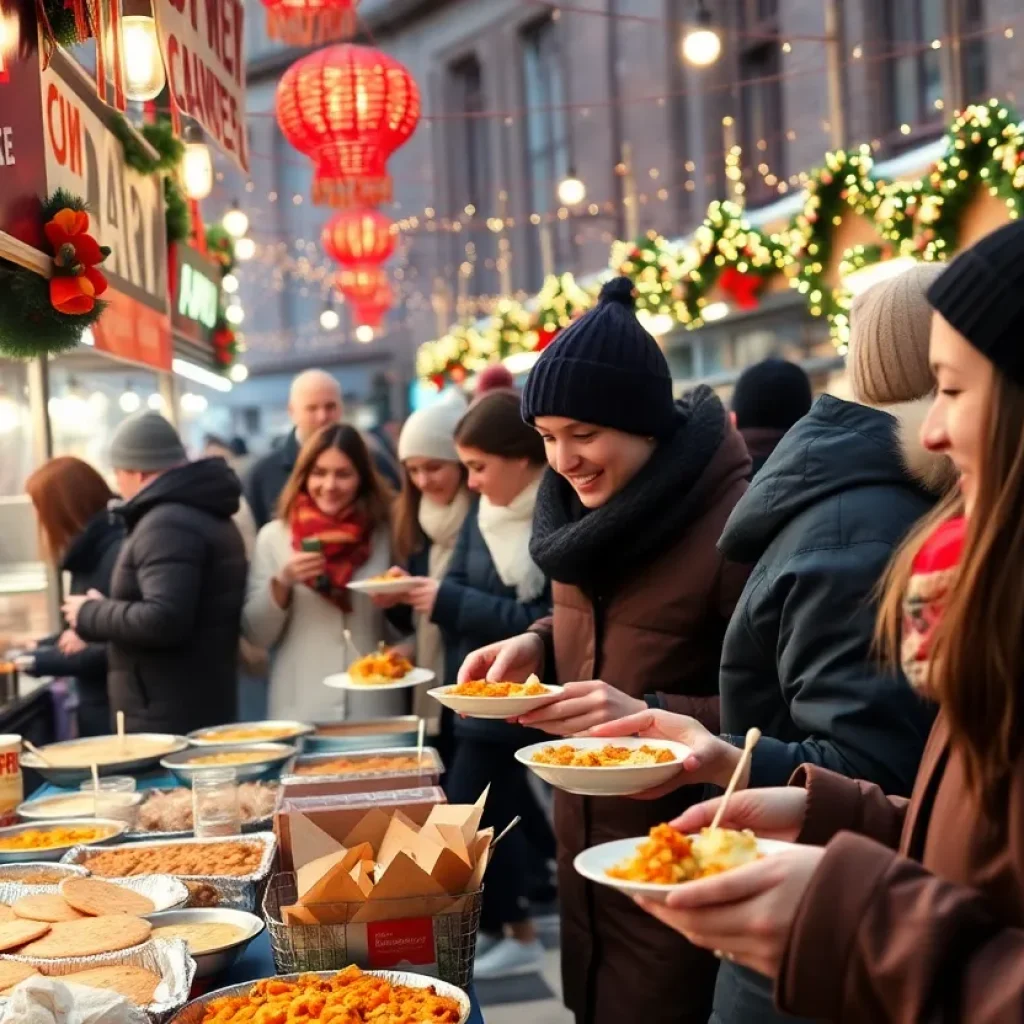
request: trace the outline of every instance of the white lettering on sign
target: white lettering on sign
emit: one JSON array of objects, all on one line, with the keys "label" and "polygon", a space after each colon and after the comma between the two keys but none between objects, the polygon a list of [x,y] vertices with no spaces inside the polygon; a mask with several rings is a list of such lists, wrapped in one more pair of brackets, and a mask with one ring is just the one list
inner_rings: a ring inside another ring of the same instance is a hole
[{"label": "white lettering on sign", "polygon": [[180,112],[197,120],[223,152],[246,172],[249,166],[245,123],[244,28],[244,8],[242,0],[154,0],[154,8],[171,97]]},{"label": "white lettering on sign", "polygon": [[181,315],[198,322],[211,331],[217,322],[219,290],[217,285],[187,264],[182,264],[179,292],[178,311]]},{"label": "white lettering on sign", "polygon": [[14,153],[13,142],[13,128],[9,127],[2,127],[0,130],[0,166],[14,166],[16,161]]}]

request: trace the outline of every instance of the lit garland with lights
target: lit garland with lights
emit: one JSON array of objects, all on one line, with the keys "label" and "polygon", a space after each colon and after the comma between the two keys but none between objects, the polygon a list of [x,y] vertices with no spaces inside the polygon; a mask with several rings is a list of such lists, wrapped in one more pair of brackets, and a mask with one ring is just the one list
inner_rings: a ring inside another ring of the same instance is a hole
[{"label": "lit garland with lights", "polygon": [[659,316],[670,315],[676,322],[685,323],[687,314],[684,300],[685,292],[683,284],[683,258],[678,249],[656,232],[651,231],[633,243],[615,243],[612,248],[610,264],[612,270],[631,279],[636,292],[635,307],[638,315]]},{"label": "lit garland with lights", "polygon": [[484,343],[488,348],[487,361],[504,359],[511,355],[532,351],[536,348],[537,337],[530,314],[518,303],[510,299],[502,299],[484,333]]},{"label": "lit garland with lights", "polygon": [[594,300],[590,294],[577,284],[572,274],[566,273],[559,275],[551,275],[546,279],[537,299],[537,309],[533,326],[536,335],[535,350],[541,350],[551,343],[560,331],[566,327],[578,316],[592,307]]},{"label": "lit garland with lights", "polygon": [[[841,284],[832,291],[831,308],[827,315],[832,337],[841,354],[845,354],[850,336],[850,313],[854,296],[848,288]],[[889,259],[894,254],[891,244],[855,245],[843,253],[839,266],[839,274],[841,282],[850,274]]]}]

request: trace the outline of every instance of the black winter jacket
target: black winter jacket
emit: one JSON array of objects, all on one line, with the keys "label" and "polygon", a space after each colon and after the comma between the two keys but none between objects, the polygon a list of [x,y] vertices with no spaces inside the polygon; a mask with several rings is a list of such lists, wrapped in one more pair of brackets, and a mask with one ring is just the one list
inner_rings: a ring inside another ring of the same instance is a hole
[{"label": "black winter jacket", "polygon": [[[90,642],[82,652],[66,656],[56,645],[57,637],[53,637],[50,642],[44,642],[34,653],[33,674],[39,676],[74,677],[78,685],[80,706],[79,723],[81,736],[108,732],[110,728],[109,702],[107,695],[107,679],[108,661],[106,643]],[[106,595],[110,593],[111,578],[124,536],[124,524],[105,509],[90,519],[82,531],[70,544],[61,562],[61,570],[70,574],[70,595],[81,595],[93,588]]]},{"label": "black winter jacket", "polygon": [[111,707],[124,711],[129,730],[179,733],[232,721],[237,713],[237,656],[247,565],[243,541],[231,517],[238,511],[241,488],[237,477],[222,459],[205,459],[167,471],[116,510],[126,525],[128,535],[114,570],[109,599],[85,602],[79,613],[78,630],[83,639],[109,642]]},{"label": "black winter jacket", "polygon": [[[465,519],[446,575],[440,585],[431,620],[441,628],[445,644],[446,683],[454,683],[465,657],[477,648],[526,632],[534,622],[551,614],[552,609],[550,583],[546,582],[544,592],[532,602],[520,602],[513,587],[506,586],[500,578],[480,529],[478,519],[479,501],[475,500]],[[529,744],[537,732],[506,722],[457,717],[455,721],[455,735]]]}]

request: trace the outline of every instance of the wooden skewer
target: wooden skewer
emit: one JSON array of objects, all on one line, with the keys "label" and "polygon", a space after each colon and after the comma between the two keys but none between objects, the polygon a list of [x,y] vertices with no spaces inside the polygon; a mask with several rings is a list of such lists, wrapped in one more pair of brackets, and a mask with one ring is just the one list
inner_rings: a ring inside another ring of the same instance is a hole
[{"label": "wooden skewer", "polygon": [[98,814],[100,787],[98,764],[91,764],[91,771],[93,783],[94,807],[94,817]]},{"label": "wooden skewer", "polygon": [[122,753],[126,751],[125,718],[124,711],[118,710],[116,714],[117,730],[120,745]]},{"label": "wooden skewer", "polygon": [[417,759],[417,766],[422,766],[422,761],[425,738],[426,720],[421,717],[418,724]]},{"label": "wooden skewer", "polygon": [[501,833],[491,841],[490,848],[493,850],[496,845],[516,826],[520,823],[522,817],[517,814],[509,823]]},{"label": "wooden skewer", "polygon": [[46,757],[40,749],[27,739],[23,739],[23,746],[42,761],[46,765],[52,767],[53,763]]},{"label": "wooden skewer", "polygon": [[750,759],[754,747],[761,737],[761,731],[755,727],[748,730],[745,739],[744,749],[734,771],[724,795],[710,827],[712,830],[717,829],[726,809],[727,804],[733,793]]}]

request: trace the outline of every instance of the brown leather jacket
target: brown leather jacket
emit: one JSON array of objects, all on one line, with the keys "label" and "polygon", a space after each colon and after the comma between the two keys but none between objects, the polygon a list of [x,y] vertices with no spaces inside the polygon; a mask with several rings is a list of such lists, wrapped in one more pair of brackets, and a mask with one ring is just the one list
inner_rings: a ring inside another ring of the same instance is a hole
[{"label": "brown leather jacket", "polygon": [[[554,617],[534,627],[548,642],[558,683],[599,678],[639,699],[656,692],[665,708],[699,717],[711,730],[718,731],[718,670],[724,631],[750,569],[725,562],[715,545],[732,509],[746,489],[750,461],[740,436],[730,428],[699,482],[710,485],[703,509],[673,544],[613,593],[588,595],[573,585],[553,584]],[[707,1024],[718,963],[613,890],[587,883],[571,868],[574,857],[584,849],[611,840],[646,835],[652,825],[669,820],[702,795],[702,787],[691,787],[655,801],[581,797],[556,791],[554,812],[558,849],[563,986],[566,1005],[575,1013],[578,1024]]]},{"label": "brown leather jacket", "polygon": [[911,799],[888,798],[874,785],[842,778],[822,769],[803,766],[792,779],[809,790],[808,817],[799,841],[829,846],[800,907],[789,939],[776,989],[776,1000],[783,1011],[844,1024],[864,1021],[910,1024],[932,1021],[1008,1024],[1024,1023],[1024,756],[1017,763],[1004,812],[995,820],[985,814],[966,785],[962,757],[950,748],[948,725],[940,712],[931,733]]}]

